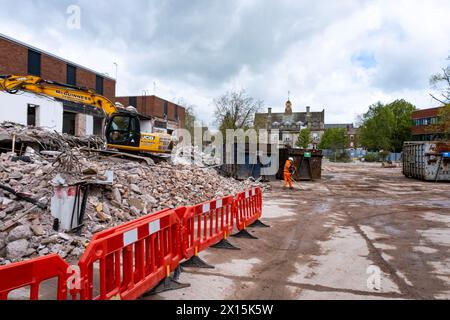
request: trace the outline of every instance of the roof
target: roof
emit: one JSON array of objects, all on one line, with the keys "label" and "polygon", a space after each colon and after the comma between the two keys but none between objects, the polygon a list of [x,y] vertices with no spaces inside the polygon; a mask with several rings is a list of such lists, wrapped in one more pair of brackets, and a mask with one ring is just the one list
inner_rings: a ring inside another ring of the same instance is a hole
[{"label": "roof", "polygon": [[417,119],[424,118],[433,117],[437,116],[440,109],[445,108],[442,106],[440,107],[430,108],[426,109],[422,109],[414,111],[413,110],[412,117],[413,119]]},{"label": "roof", "polygon": [[[288,122],[291,124],[297,124],[298,122],[307,123],[307,112],[293,112],[292,114],[280,113],[271,113],[271,120],[272,124],[276,122],[279,124],[282,124]],[[312,125],[312,130],[321,130],[321,124],[324,123],[325,113],[324,111],[320,112],[310,112]],[[262,128],[266,128],[268,120],[269,113],[256,113],[254,123],[255,127]]]},{"label": "roof", "polygon": [[108,79],[115,81],[117,80],[105,74],[86,67],[65,59],[53,54],[25,43],[23,42],[0,33],[0,39],[3,39],[10,42],[20,45],[37,52],[41,53],[59,60],[71,65],[85,70],[101,76]]},{"label": "roof", "polygon": [[343,128],[347,129],[348,128],[353,129],[354,127],[353,123],[348,123],[350,124],[325,124],[325,129],[332,129],[339,128]]},{"label": "roof", "polygon": [[140,97],[139,98],[145,97],[143,98],[152,98],[154,97],[161,100],[166,101],[175,105],[181,108],[187,109],[186,108],[178,104],[166,99],[159,97],[155,95],[138,95],[140,96],[135,95],[132,95],[128,96],[116,96],[115,98],[123,99],[136,98]]}]

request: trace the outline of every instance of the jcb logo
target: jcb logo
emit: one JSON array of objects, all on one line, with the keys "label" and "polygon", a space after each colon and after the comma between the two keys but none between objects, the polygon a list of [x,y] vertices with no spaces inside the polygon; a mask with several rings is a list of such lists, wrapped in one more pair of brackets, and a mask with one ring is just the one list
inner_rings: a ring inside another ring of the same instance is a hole
[{"label": "jcb logo", "polygon": [[71,5],[67,8],[66,12],[69,16],[67,20],[67,28],[70,30],[80,30],[81,28],[81,9],[79,6],[75,5]]}]

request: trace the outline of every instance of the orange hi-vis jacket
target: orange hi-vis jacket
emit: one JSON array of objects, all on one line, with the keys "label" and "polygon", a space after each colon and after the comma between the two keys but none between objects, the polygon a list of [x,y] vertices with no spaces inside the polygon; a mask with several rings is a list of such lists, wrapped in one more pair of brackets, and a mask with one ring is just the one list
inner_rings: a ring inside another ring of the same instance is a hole
[{"label": "orange hi-vis jacket", "polygon": [[284,173],[289,173],[290,175],[290,167],[292,166],[292,162],[289,160],[287,160],[284,167]]}]

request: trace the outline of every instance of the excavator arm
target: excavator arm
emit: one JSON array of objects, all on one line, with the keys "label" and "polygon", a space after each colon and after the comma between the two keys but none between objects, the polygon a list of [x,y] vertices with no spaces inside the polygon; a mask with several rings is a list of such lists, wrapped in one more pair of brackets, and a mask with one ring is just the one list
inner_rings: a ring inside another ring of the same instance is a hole
[{"label": "excavator arm", "polygon": [[116,106],[107,98],[88,89],[59,83],[39,78],[41,77],[26,75],[27,76],[13,75],[7,76],[0,76],[0,91],[4,91],[13,94],[17,93],[19,91],[29,92],[40,95],[48,96],[59,99],[96,107],[104,111],[108,117],[118,112]]},{"label": "excavator arm", "polygon": [[36,76],[27,75],[23,76],[19,75],[10,75],[8,76],[0,76],[0,90],[9,93],[14,94],[20,91],[24,92],[28,92],[44,96],[91,106],[101,109],[105,113],[108,118],[108,122],[105,133],[108,147],[131,152],[158,153],[170,153],[172,146],[172,136],[162,133],[152,133],[140,132],[140,120],[144,119],[149,120],[149,118],[135,112],[129,112],[124,109],[116,107],[109,99],[101,95],[90,89],[58,83],[53,81],[45,80]]}]

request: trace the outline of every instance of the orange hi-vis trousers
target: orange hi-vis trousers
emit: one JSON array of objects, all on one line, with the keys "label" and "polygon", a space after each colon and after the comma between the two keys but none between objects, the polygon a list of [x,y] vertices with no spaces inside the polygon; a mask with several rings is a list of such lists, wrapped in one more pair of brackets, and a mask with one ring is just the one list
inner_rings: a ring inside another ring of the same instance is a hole
[{"label": "orange hi-vis trousers", "polygon": [[288,172],[284,172],[284,188],[285,188],[289,185],[290,188],[293,188],[292,180],[291,177],[291,173]]}]

